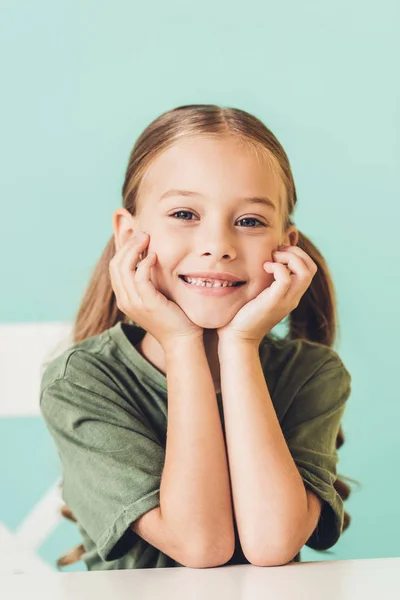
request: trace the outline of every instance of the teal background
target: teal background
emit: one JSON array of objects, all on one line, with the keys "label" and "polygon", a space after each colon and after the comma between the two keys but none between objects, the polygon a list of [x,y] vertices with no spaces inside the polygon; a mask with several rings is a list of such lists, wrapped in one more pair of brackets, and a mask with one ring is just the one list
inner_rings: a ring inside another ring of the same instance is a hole
[{"label": "teal background", "polygon": [[[1,323],[72,321],[92,270],[112,232],[112,213],[121,203],[121,188],[130,150],[142,130],[162,112],[183,104],[212,103],[246,109],[262,119],[283,144],[291,163],[299,196],[294,223],[315,242],[329,263],[337,289],[341,335],[336,348],[353,377],[353,390],[343,422],[346,441],[339,453],[339,473],[362,482],[344,505],[353,522],[329,554],[303,549],[302,560],[328,560],[399,556],[399,481],[396,475],[399,455],[398,321],[396,311],[400,305],[398,221],[400,215],[398,185],[399,165],[399,80],[397,76],[399,51],[399,4],[396,0],[376,3],[352,2],[291,1],[234,3],[203,0],[199,5],[181,1],[136,3],[119,0],[111,2],[72,0],[68,2],[10,0],[1,2],[0,51],[2,58],[0,220],[1,281],[0,318]],[[1,479],[0,518],[11,530],[59,474],[54,447],[40,417],[0,420]],[[41,548],[39,554],[52,565],[60,554],[80,541],[74,525],[65,522]],[[85,570],[81,563],[66,570]]]}]

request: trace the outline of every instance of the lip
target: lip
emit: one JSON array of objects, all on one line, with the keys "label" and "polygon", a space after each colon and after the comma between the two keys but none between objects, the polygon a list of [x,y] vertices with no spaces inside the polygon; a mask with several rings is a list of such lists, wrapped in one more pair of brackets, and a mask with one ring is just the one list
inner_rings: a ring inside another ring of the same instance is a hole
[{"label": "lip", "polygon": [[182,277],[178,277],[185,287],[198,294],[203,295],[209,296],[216,297],[224,296],[232,294],[243,288],[244,284],[240,286],[230,287],[215,287],[199,286],[187,283]]},{"label": "lip", "polygon": [[235,275],[225,272],[193,272],[191,273],[186,273],[180,274],[187,277],[196,278],[204,278],[213,279],[231,282],[246,282]]}]

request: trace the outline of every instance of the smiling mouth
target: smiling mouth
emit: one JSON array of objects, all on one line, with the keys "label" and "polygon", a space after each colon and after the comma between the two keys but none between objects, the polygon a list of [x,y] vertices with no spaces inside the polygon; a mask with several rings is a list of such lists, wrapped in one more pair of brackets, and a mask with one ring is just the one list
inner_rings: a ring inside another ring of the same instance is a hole
[{"label": "smiling mouth", "polygon": [[232,282],[217,280],[211,280],[205,279],[201,282],[194,282],[191,280],[196,278],[188,278],[183,275],[179,275],[179,279],[180,278],[188,284],[198,287],[218,288],[223,287],[221,288],[230,287],[239,287],[245,284],[245,282]]}]

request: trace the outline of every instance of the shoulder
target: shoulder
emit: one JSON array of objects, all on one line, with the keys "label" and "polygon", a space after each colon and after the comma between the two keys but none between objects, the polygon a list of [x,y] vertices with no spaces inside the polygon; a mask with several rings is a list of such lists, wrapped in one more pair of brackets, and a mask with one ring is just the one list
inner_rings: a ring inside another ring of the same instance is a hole
[{"label": "shoulder", "polygon": [[53,435],[62,443],[72,441],[97,448],[106,445],[109,452],[121,449],[121,427],[127,431],[147,431],[148,423],[144,414],[141,394],[131,377],[127,376],[126,366],[118,358],[113,341],[107,331],[75,344],[48,363],[41,379],[39,404],[41,414]]},{"label": "shoulder", "polygon": [[72,376],[79,381],[79,372],[84,380],[89,373],[100,370],[105,360],[104,353],[105,346],[110,343],[110,337],[107,330],[101,334],[97,335],[74,344],[55,357],[44,364],[41,377],[40,390],[40,394],[48,387]]},{"label": "shoulder", "polygon": [[338,352],[331,347],[304,339],[297,339],[291,340],[287,338],[279,338],[270,334],[263,339],[263,347],[264,353],[270,365],[276,365],[277,369],[281,371],[296,373],[301,379],[306,380],[314,375],[331,369],[335,369],[343,374],[350,379],[351,376]]},{"label": "shoulder", "polygon": [[101,333],[76,343],[45,364],[40,383],[40,397],[39,402],[42,415],[49,420],[52,419],[61,420],[61,414],[68,415],[72,409],[74,413],[87,414],[108,415],[112,407],[121,409],[121,414],[136,407],[132,394],[128,393],[124,383],[127,379],[125,365],[119,358],[118,349],[108,329]]},{"label": "shoulder", "polygon": [[82,423],[95,420],[128,426],[133,423],[140,424],[150,421],[155,396],[156,404],[158,399],[153,389],[146,387],[143,373],[135,360],[130,341],[125,338],[123,347],[119,344],[118,325],[99,334],[76,343],[46,364],[41,379],[39,404],[41,413],[47,422],[53,425],[70,429]]}]

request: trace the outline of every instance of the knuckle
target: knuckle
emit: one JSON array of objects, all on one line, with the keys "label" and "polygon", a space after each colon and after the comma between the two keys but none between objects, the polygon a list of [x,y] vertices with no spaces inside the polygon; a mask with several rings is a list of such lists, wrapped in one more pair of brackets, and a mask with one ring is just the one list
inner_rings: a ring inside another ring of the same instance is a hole
[{"label": "knuckle", "polygon": [[138,290],[139,289],[143,290],[143,285],[145,282],[144,276],[142,272],[136,271],[134,275],[134,278],[132,282],[133,284],[134,289]]}]

